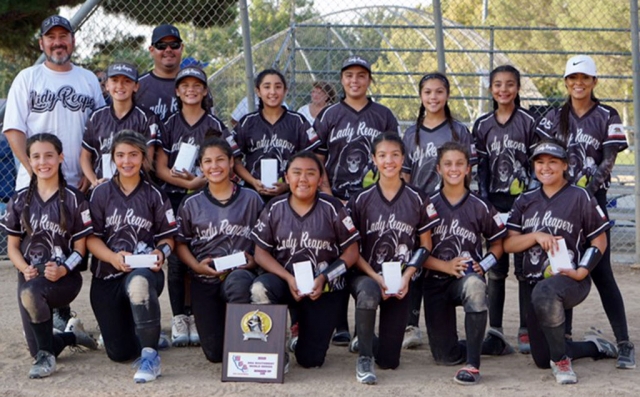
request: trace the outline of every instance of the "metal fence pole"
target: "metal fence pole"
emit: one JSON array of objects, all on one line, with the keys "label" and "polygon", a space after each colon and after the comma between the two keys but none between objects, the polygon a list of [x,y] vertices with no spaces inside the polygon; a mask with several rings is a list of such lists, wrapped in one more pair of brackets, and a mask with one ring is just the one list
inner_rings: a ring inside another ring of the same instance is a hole
[{"label": "metal fence pole", "polygon": [[633,83],[634,91],[633,95],[634,113],[634,156],[635,162],[634,166],[635,176],[635,200],[634,204],[635,210],[635,266],[640,268],[640,234],[638,228],[640,224],[640,211],[638,211],[638,203],[640,203],[640,185],[638,182],[638,176],[640,176],[640,58],[640,52],[638,6],[638,0],[630,0],[632,54],[633,76]]},{"label": "metal fence pole", "polygon": [[440,0],[433,0],[433,11],[436,45],[438,68],[439,73],[446,73],[446,63],[445,56],[444,37],[442,16],[442,12]]},{"label": "metal fence pole", "polygon": [[255,104],[253,82],[253,68],[254,68],[252,56],[250,25],[248,11],[247,0],[239,0],[242,32],[243,36],[243,47],[245,62],[245,67],[247,99],[248,111],[251,112],[255,111]]}]

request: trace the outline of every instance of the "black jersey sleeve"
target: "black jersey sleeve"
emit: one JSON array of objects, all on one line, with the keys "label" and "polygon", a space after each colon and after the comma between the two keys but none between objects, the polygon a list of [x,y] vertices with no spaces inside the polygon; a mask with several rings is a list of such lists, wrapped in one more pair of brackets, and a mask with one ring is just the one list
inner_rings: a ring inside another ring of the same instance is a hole
[{"label": "black jersey sleeve", "polygon": [[90,213],[93,229],[93,234],[99,237],[104,236],[105,228],[105,218],[104,207],[101,202],[100,197],[106,193],[106,184],[102,184],[95,189],[93,191],[90,198],[89,205]]},{"label": "black jersey sleeve", "polygon": [[252,239],[256,245],[265,250],[270,251],[275,247],[275,237],[272,231],[271,218],[271,205],[267,205],[260,215],[252,231],[251,236]]},{"label": "black jersey sleeve", "polygon": [[93,117],[91,117],[86,121],[83,136],[82,147],[88,151],[94,156],[99,155],[99,144],[94,123]]},{"label": "black jersey sleeve", "polygon": [[503,238],[507,236],[507,229],[502,220],[498,212],[490,203],[486,203],[487,205],[487,211],[484,215],[483,220],[483,235],[486,240],[490,243]]},{"label": "black jersey sleeve", "polygon": [[92,233],[93,229],[92,221],[88,202],[80,192],[76,192],[75,198],[78,207],[70,208],[73,216],[71,227],[69,228],[69,232],[72,242],[87,236]]},{"label": "black jersey sleeve", "polygon": [[618,152],[628,148],[628,144],[621,119],[616,109],[608,106],[602,106],[609,110],[609,118],[607,121],[607,136],[602,146],[615,146]]},{"label": "black jersey sleeve", "polygon": [[23,199],[20,192],[18,192],[12,197],[7,205],[5,213],[1,220],[0,224],[6,231],[10,235],[19,237],[23,235],[24,231],[20,219],[23,206]]},{"label": "black jersey sleeve", "polygon": [[590,196],[585,192],[587,204],[585,210],[580,212],[583,216],[583,226],[585,234],[589,240],[592,240],[610,228],[610,223],[604,212],[598,204],[596,199]]},{"label": "black jersey sleeve", "polygon": [[344,208],[339,202],[335,207],[337,211],[334,217],[333,224],[334,231],[337,237],[337,241],[339,242],[340,248],[343,251],[352,244],[358,241],[360,237],[358,230],[357,230],[353,221],[346,208]]},{"label": "black jersey sleeve", "polygon": [[420,193],[424,204],[420,206],[420,219],[417,230],[419,236],[420,235],[431,230],[438,225],[441,221],[435,206],[427,195]]},{"label": "black jersey sleeve", "polygon": [[170,237],[177,233],[177,222],[171,204],[166,195],[155,188],[151,187],[151,192],[152,198],[154,205],[154,239],[159,240],[163,238]]},{"label": "black jersey sleeve", "polygon": [[161,146],[162,144],[161,140],[163,135],[163,130],[164,126],[159,117],[154,113],[148,112],[147,117],[148,115],[147,121],[144,127],[144,134],[147,139],[147,146]]},{"label": "black jersey sleeve", "polygon": [[506,224],[508,230],[513,230],[522,233],[523,227],[522,221],[523,209],[522,207],[525,200],[524,195],[520,195],[515,201],[513,206],[509,213],[508,219]]},{"label": "black jersey sleeve", "polygon": [[177,241],[187,243],[191,241],[193,237],[191,222],[191,215],[189,209],[189,202],[185,198],[182,202],[178,208],[176,216],[177,226],[178,232],[174,239]]},{"label": "black jersey sleeve", "polygon": [[329,122],[329,118],[327,114],[329,107],[325,107],[318,115],[315,120],[312,128],[313,128],[318,138],[318,142],[314,149],[316,153],[326,157],[328,154],[328,139],[330,127]]}]

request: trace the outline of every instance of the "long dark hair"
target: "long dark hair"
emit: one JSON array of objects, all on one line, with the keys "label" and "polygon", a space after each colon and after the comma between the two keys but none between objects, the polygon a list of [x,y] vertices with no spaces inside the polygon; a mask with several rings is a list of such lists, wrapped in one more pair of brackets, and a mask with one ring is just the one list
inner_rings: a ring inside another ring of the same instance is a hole
[{"label": "long dark hair", "polygon": [[[258,74],[255,79],[254,83],[256,90],[259,90],[261,84],[266,76],[271,75],[277,75],[280,79],[284,87],[285,91],[287,90],[287,85],[286,80],[283,74],[279,71],[275,69],[265,69]],[[264,104],[263,103],[262,98],[258,97],[259,101],[258,107],[260,110],[264,108]]]},{"label": "long dark hair", "polygon": [[[449,81],[445,75],[439,72],[434,72],[426,74],[422,77],[419,83],[419,96],[421,99],[421,92],[424,85],[428,80],[436,79],[442,82],[448,95],[450,95],[450,85]],[[416,130],[415,134],[417,147],[420,147],[420,129],[426,116],[426,109],[421,100],[420,108],[417,119]],[[459,137],[454,127],[454,119],[452,115],[447,101],[445,104],[444,109],[446,119],[449,124],[453,140],[457,142],[459,141]]]},{"label": "long dark hair", "polygon": [[[490,86],[492,85],[495,77],[498,73],[511,73],[514,77],[516,81],[517,85],[519,91],[521,87],[521,82],[520,73],[518,69],[511,65],[501,65],[492,70],[490,74]],[[514,102],[516,107],[520,107],[521,102],[519,92],[518,93],[515,98]],[[499,105],[495,99],[492,99],[493,103],[493,109],[494,111],[498,110]]]},{"label": "long dark hair", "polygon": [[[112,162],[114,157],[117,146],[121,144],[127,144],[132,146],[141,151],[143,158],[143,160],[140,171],[146,181],[151,182],[151,180],[147,170],[151,170],[152,167],[151,162],[148,156],[146,139],[143,135],[136,131],[128,129],[124,129],[117,133],[114,138],[111,148],[111,154]],[[114,178],[119,187],[121,187],[119,176],[119,171],[116,171]]]},{"label": "long dark hair", "polygon": [[[21,223],[28,235],[32,234],[33,230],[30,223],[30,206],[34,193],[37,192],[37,176],[33,171],[28,188],[23,209],[21,215]],[[67,210],[64,204],[66,197],[66,188],[67,184],[62,172],[62,163],[58,168],[58,206],[60,217],[60,226],[61,230],[66,231],[67,221]],[[48,133],[39,133],[28,138],[26,145],[27,156],[30,157],[32,145],[37,142],[43,142],[52,144],[58,155],[62,154],[63,149],[60,139],[55,135]]]},{"label": "long dark hair", "polygon": [[[570,127],[571,98],[570,94],[567,98],[560,111],[560,116],[558,128],[558,134],[559,138],[563,141],[565,145],[569,145]],[[597,105],[599,102],[592,89],[590,99]],[[598,77],[592,76],[593,79],[597,79]]]},{"label": "long dark hair", "polygon": [[[443,156],[446,152],[453,151],[457,151],[463,153],[467,162],[467,166],[471,165],[470,164],[470,156],[468,148],[458,142],[445,142],[441,147],[437,149],[437,164],[440,165],[441,160]],[[470,190],[471,178],[471,174],[470,172],[465,176],[464,183],[464,187],[468,190]],[[444,185],[444,178],[441,178],[441,189]]]}]

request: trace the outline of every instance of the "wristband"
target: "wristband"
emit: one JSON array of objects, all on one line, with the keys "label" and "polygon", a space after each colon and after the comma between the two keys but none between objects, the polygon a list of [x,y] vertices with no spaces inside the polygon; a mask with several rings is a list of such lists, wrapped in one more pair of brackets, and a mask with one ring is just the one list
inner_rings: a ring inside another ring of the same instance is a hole
[{"label": "wristband", "polygon": [[73,271],[82,261],[83,257],[78,251],[74,250],[71,254],[65,261],[62,265],[67,268],[69,272]]},{"label": "wristband", "polygon": [[159,250],[163,253],[164,259],[163,257],[163,261],[167,259],[170,255],[172,251],[170,245],[166,243],[164,243],[160,245],[156,248]]},{"label": "wristband", "polygon": [[406,265],[408,267],[421,268],[429,256],[431,251],[424,247],[420,247],[415,251],[410,259]]},{"label": "wristband", "polygon": [[590,246],[585,252],[580,261],[579,266],[585,268],[590,272],[593,270],[600,261],[603,255],[598,248],[594,246]]},{"label": "wristband", "polygon": [[479,262],[479,264],[485,273],[491,268],[496,265],[498,261],[494,254],[490,252]]},{"label": "wristband", "polygon": [[331,282],[347,272],[347,266],[345,261],[341,259],[338,259],[335,261],[323,271],[320,273],[325,276],[327,280],[327,282]]}]

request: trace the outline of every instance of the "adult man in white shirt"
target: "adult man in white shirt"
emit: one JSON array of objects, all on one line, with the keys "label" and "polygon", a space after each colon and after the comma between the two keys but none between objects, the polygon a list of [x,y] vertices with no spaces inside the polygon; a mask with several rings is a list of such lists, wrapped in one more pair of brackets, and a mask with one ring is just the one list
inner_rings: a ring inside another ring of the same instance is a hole
[{"label": "adult man in white shirt", "polygon": [[85,123],[93,111],[105,104],[98,80],[93,73],[72,63],[71,58],[75,45],[74,33],[69,21],[61,16],[54,15],[47,18],[41,24],[39,44],[46,58],[45,62],[22,70],[14,80],[8,95],[3,130],[14,154],[20,162],[16,184],[16,190],[27,187],[32,173],[26,152],[26,140],[35,134],[47,132],[58,136],[63,144],[64,160],[62,170],[68,184],[85,190],[89,185],[82,175],[79,159]]}]

